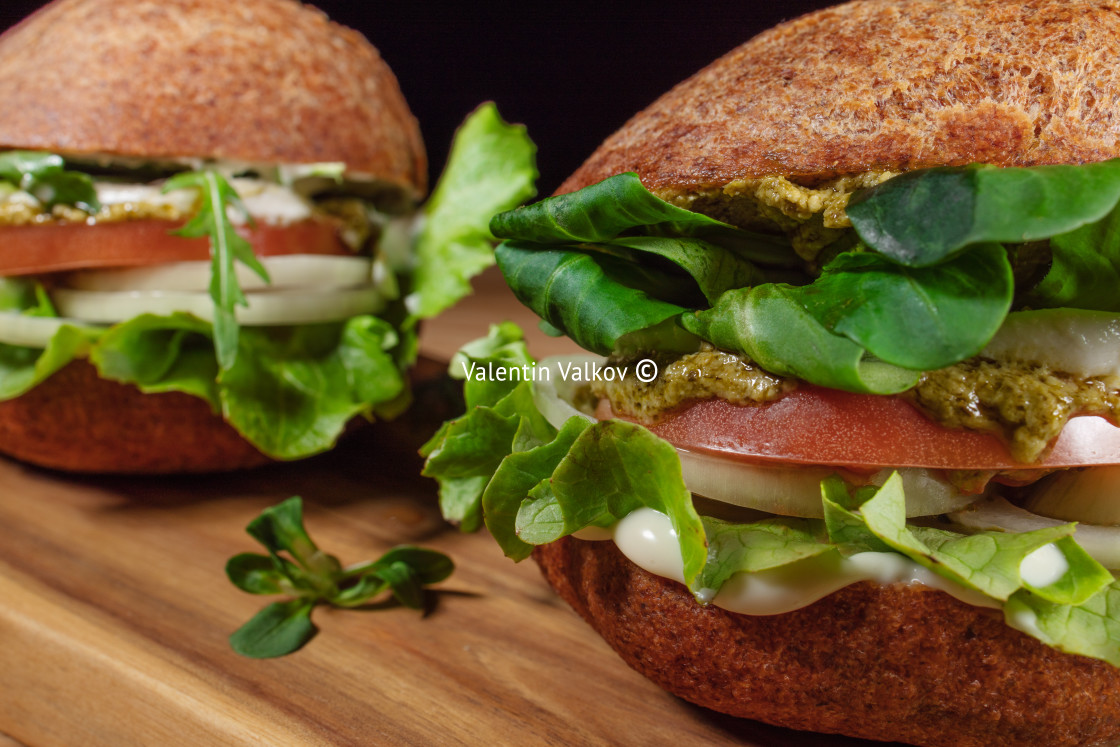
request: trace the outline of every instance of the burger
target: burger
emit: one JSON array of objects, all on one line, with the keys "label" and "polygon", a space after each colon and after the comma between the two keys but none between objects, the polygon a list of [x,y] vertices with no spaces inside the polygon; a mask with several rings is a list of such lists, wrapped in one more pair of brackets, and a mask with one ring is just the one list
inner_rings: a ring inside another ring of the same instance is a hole
[{"label": "burger", "polygon": [[[409,402],[407,372],[417,356],[417,325],[469,291],[468,278],[490,259],[488,217],[531,196],[532,148],[522,129],[504,124],[491,104],[482,107],[461,126],[445,175],[425,207],[427,163],[419,129],[388,66],[360,33],[333,23],[314,7],[290,0],[127,0],[57,0],[0,35],[0,243],[0,453],[62,470],[97,472],[175,472],[228,470],[309,456],[330,449],[345,430],[368,419],[397,415]],[[476,179],[479,163],[506,164],[511,181]]]},{"label": "burger", "polygon": [[787,22],[750,40],[667,93],[612,135],[550,199],[496,216],[497,262],[515,295],[540,316],[543,330],[568,337],[594,355],[534,361],[515,327],[499,325],[452,360],[469,408],[425,445],[426,474],[439,479],[443,514],[467,530],[485,526],[510,558],[534,557],[549,583],[631,666],[677,696],[717,711],[791,728],[922,745],[1113,745],[1120,741],[1120,589],[1110,569],[1120,568],[1120,357],[1120,80],[1111,61],[1120,47],[1120,4],[1038,0],[858,0]]}]

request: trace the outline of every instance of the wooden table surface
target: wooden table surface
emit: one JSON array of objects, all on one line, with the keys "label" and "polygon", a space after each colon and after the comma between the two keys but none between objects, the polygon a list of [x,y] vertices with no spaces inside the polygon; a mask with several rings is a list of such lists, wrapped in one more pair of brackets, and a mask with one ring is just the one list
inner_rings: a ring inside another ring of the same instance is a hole
[{"label": "wooden table surface", "polygon": [[[712,714],[668,695],[626,667],[578,617],[552,594],[532,562],[514,564],[485,534],[463,535],[440,521],[434,483],[419,476],[415,448],[436,425],[414,413],[412,418],[360,432],[330,454],[304,462],[224,476],[159,478],[73,477],[0,460],[0,747],[165,745],[606,744],[864,745],[856,740],[794,732]],[[322,548],[348,563],[371,559],[400,542],[424,544],[452,555],[458,567],[426,614],[398,607],[361,611],[315,610],[320,634],[301,652],[274,660],[246,660],[230,650],[226,636],[272,598],[243,594],[224,578],[224,562],[235,553],[259,550],[243,528],[260,510],[294,494],[304,496],[307,528]],[[484,276],[477,294],[424,331],[426,354],[443,359],[463,341],[484,332],[489,321],[503,317],[534,324],[492,274]],[[535,351],[543,355],[565,346],[530,329]]]}]

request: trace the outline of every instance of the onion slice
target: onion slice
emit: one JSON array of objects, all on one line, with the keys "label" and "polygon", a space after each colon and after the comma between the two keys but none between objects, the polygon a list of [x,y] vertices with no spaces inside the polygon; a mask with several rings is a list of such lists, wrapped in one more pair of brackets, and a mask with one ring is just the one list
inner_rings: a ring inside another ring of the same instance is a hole
[{"label": "onion slice", "polygon": [[[1023,532],[1063,525],[1067,522],[1037,515],[1025,509],[1015,506],[1002,497],[995,496],[976,503],[959,511],[948,514],[948,518],[957,526],[973,532],[999,530],[1010,532]],[[1120,569],[1120,528],[1087,524],[1078,524],[1074,538],[1081,547],[1105,567],[1111,569]]]},{"label": "onion slice", "polygon": [[[371,284],[363,287],[314,291],[281,291],[246,294],[248,306],[234,308],[238,322],[247,326],[266,326],[304,324],[342,320],[361,314],[374,313],[383,308],[387,298],[382,289]],[[51,293],[60,314],[87,322],[116,323],[146,313],[165,315],[177,312],[189,313],[205,321],[213,321],[213,301],[207,293],[149,291],[137,292],[90,291],[60,288]]]},{"label": "onion slice", "polygon": [[1120,465],[1106,465],[1076,470],[1067,470],[1056,474],[1039,483],[1025,504],[1027,509],[1034,513],[1060,520],[1084,522],[1097,525],[1120,526]]},{"label": "onion slice", "polygon": [[[271,283],[267,283],[249,268],[240,263],[234,265],[240,287],[245,291],[299,287],[312,288],[350,287],[370,283],[373,272],[373,261],[369,257],[317,255],[287,255],[272,257],[263,257],[259,260],[268,272]],[[185,261],[130,268],[89,270],[73,272],[67,275],[64,283],[71,288],[93,291],[187,291],[204,292],[209,288],[213,265],[208,261]]]},{"label": "onion slice", "polygon": [[79,320],[53,317],[40,317],[25,315],[13,312],[0,312],[0,343],[33,348],[46,348],[52,338],[62,326],[89,327]]}]

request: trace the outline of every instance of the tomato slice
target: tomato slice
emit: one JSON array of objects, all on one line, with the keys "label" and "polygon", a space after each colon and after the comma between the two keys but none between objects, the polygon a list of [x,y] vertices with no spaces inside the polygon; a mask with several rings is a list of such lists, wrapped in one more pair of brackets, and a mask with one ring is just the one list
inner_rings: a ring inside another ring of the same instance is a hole
[{"label": "tomato slice", "polygon": [[[955,470],[1024,470],[1120,463],[1120,429],[1099,416],[1082,416],[1071,418],[1048,454],[1037,462],[1026,464],[1013,459],[1002,441],[994,435],[944,427],[930,420],[901,398],[857,394],[811,386],[803,386],[771,403],[741,407],[722,400],[702,400],[682,407],[648,429],[679,448],[759,463],[773,462],[854,467],[920,467]],[[602,419],[616,417],[604,399],[595,414]]]},{"label": "tomato slice", "polygon": [[[152,220],[138,220],[90,225],[75,223],[0,227],[0,276],[39,274],[75,269],[138,266],[181,261],[209,259],[209,242],[207,238],[186,238],[172,234],[183,222]],[[250,241],[257,256],[296,254],[349,255],[353,253],[340,241],[337,227],[329,221],[307,220],[284,226],[274,226],[259,222],[254,227],[240,226],[237,231]]]}]

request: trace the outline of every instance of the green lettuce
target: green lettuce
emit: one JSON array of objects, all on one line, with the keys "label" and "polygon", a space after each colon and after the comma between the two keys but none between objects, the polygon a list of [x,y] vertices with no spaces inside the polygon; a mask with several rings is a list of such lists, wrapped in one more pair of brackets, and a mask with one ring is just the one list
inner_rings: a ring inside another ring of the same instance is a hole
[{"label": "green lettuce", "polygon": [[366,315],[335,323],[275,328],[242,328],[238,339],[239,351],[231,368],[220,370],[212,349],[212,326],[185,313],[166,316],[142,315],[108,329],[88,355],[102,378],[132,384],[147,393],[181,391],[201,398],[266,455],[280,460],[306,457],[332,448],[348,421],[357,416],[372,417],[406,390],[404,377],[390,351],[397,343],[397,333],[387,321]]},{"label": "green lettuce", "polygon": [[[637,508],[649,508],[668,516],[680,543],[685,583],[703,604],[733,575],[783,568],[829,554],[839,559],[863,552],[894,552],[1003,608],[1009,624],[1061,650],[1102,659],[1120,666],[1120,590],[1112,576],[1073,541],[1074,523],[1019,534],[994,531],[965,534],[906,522],[902,477],[893,474],[882,486],[851,489],[836,476],[822,483],[823,519],[772,517],[744,525],[697,515],[673,447],[638,425],[572,416],[559,431],[545,422],[534,401],[532,377],[511,375],[533,364],[515,327],[504,324],[460,353],[463,359],[484,368],[507,367],[507,380],[467,381],[467,413],[445,425],[421,450],[427,458],[423,474],[438,480],[444,516],[469,531],[485,526],[509,557],[520,561],[535,547],[590,527],[608,527]],[[1026,556],[1050,544],[1066,559],[1068,570],[1048,585],[1033,587],[1020,570]]]},{"label": "green lettuce", "polygon": [[[944,367],[978,354],[1000,327],[1016,300],[1033,306],[1120,310],[1120,218],[1120,160],[1095,164],[1025,168],[970,167],[929,169],[908,173],[853,195],[847,210],[854,227],[820,254],[829,259],[816,277],[790,271],[788,261],[796,256],[786,240],[743,231],[661,200],[644,189],[635,174],[621,174],[584,189],[495,216],[490,229],[507,242],[498,249],[498,262],[516,296],[541,316],[549,331],[564,333],[585,348],[601,354],[618,354],[638,335],[649,349],[679,348],[679,330],[754,360],[765,369],[825,386],[872,394],[894,394],[914,384],[918,372]],[[1037,285],[1016,287],[1010,258],[1024,241],[1046,243],[1053,260]]]},{"label": "green lettuce", "polygon": [[[102,332],[98,328],[65,324],[54,334],[46,347],[41,349],[0,343],[0,401],[20,396],[33,388],[74,359],[84,357]],[[0,278],[0,313],[24,315],[32,317],[57,317],[55,310],[42,286],[30,280],[19,278]]]},{"label": "green lettuce", "polygon": [[447,165],[424,209],[423,223],[415,244],[417,262],[414,270],[412,290],[407,301],[411,313],[410,322],[434,316],[469,293],[471,277],[493,264],[492,237],[488,225],[493,214],[515,207],[535,195],[535,148],[522,126],[505,124],[492,102],[478,108],[460,127],[453,142]]},{"label": "green lettuce", "polygon": [[0,153],[0,178],[14,187],[32,195],[48,210],[59,204],[71,205],[91,214],[101,209],[91,177],[85,173],[66,169],[64,161],[59,155],[44,152],[14,150]]}]

